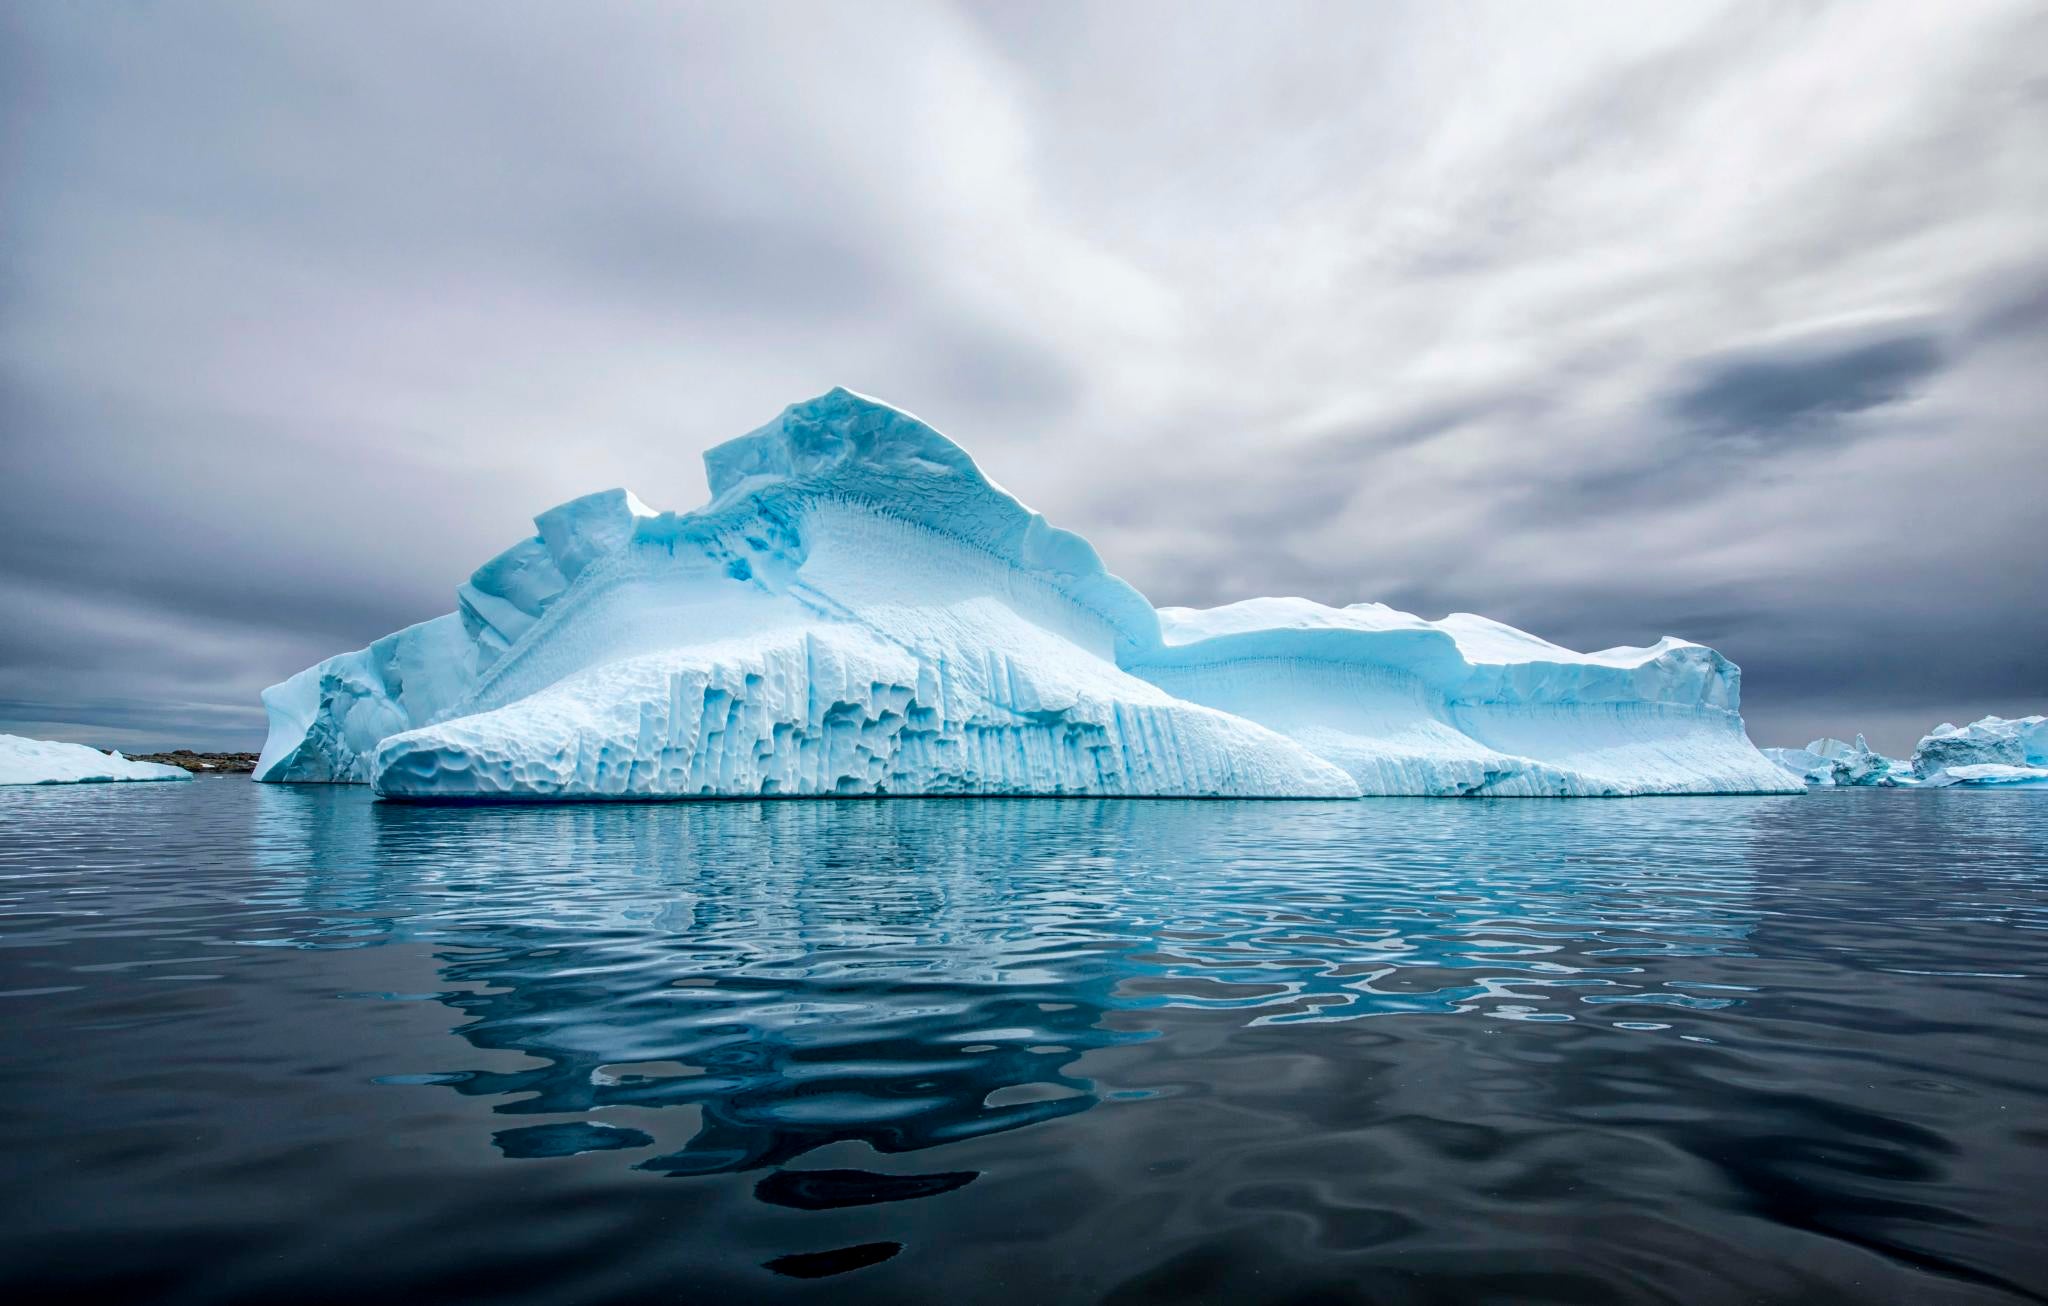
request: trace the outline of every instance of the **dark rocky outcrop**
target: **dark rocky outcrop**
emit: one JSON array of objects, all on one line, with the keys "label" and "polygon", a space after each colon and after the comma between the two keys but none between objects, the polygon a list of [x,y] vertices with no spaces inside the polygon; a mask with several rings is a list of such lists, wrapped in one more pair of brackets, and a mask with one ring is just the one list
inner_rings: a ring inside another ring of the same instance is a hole
[{"label": "dark rocky outcrop", "polygon": [[130,755],[131,760],[176,766],[192,773],[246,773],[253,772],[258,755],[250,752],[202,753],[187,749],[179,749],[171,752]]}]

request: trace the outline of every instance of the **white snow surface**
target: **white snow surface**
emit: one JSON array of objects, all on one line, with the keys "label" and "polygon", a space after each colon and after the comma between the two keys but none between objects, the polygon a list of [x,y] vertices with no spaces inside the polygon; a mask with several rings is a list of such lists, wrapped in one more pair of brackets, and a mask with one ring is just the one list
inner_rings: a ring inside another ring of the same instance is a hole
[{"label": "white snow surface", "polygon": [[185,781],[193,777],[179,767],[129,760],[118,753],[106,754],[85,745],[35,739],[0,733],[0,785],[34,785],[88,783]]},{"label": "white snow surface", "polygon": [[480,568],[458,591],[458,610],[320,664],[265,692],[271,723],[258,780],[364,782],[391,797],[529,799],[897,794],[1096,794],[1137,796],[1346,797],[1368,794],[1605,794],[1796,790],[1802,787],[1749,745],[1737,713],[1738,673],[1715,652],[1682,641],[1582,655],[1469,613],[1431,622],[1372,603],[1337,610],[1299,599],[1259,599],[1203,612],[1154,609],[1077,535],[1055,528],[989,479],[963,450],[907,412],[837,389],[705,454],[713,501],[692,513],[657,513],[618,489],[572,501],[537,518],[537,533]]}]

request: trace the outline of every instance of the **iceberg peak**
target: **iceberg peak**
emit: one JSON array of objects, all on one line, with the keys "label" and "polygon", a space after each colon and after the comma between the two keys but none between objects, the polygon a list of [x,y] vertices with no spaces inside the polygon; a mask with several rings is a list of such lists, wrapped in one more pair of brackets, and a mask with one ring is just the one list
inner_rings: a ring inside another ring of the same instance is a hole
[{"label": "iceberg peak", "polygon": [[852,465],[879,477],[893,473],[912,476],[957,475],[992,484],[966,451],[915,416],[885,402],[839,386],[821,395],[789,405],[775,421],[710,448],[703,457],[714,502],[745,482],[760,478],[779,481],[829,477],[834,471]]},{"label": "iceberg peak", "polygon": [[1093,546],[1083,536],[1054,526],[987,475],[963,448],[909,412],[842,387],[787,407],[776,420],[707,451],[703,458],[714,501],[688,518],[715,521],[724,516],[795,515],[807,501],[834,500],[915,525],[987,553],[1066,594],[1107,621],[1129,647],[1150,647],[1158,642],[1158,619],[1144,597],[1106,568]]}]

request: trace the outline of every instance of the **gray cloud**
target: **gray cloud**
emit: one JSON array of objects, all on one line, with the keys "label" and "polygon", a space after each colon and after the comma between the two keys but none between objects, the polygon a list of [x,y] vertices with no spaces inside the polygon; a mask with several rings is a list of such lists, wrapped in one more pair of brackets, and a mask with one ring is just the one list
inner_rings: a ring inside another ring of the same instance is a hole
[{"label": "gray cloud", "polygon": [[1907,399],[1943,366],[1941,341],[1929,330],[1893,330],[1865,339],[1805,341],[1705,360],[1695,365],[1681,388],[1664,401],[1671,418],[1721,438],[1782,436],[1799,429],[1827,428],[1834,419]]},{"label": "gray cloud", "polygon": [[2048,18],[2035,4],[1493,7],[1184,4],[683,6],[397,5],[12,6],[0,11],[0,507],[0,728],[137,745],[255,743],[258,690],[314,659],[450,608],[453,586],[555,501],[617,483],[669,508],[700,501],[700,451],[835,383],[886,396],[936,423],[1160,602],[1214,602],[1269,592],[1484,612],[1579,646],[1699,637],[1743,663],[1753,732],[1766,743],[1863,730],[1893,749],[1941,717],[2048,708],[2039,497],[2048,475],[2039,351],[2048,333],[2048,103],[2035,67]]}]

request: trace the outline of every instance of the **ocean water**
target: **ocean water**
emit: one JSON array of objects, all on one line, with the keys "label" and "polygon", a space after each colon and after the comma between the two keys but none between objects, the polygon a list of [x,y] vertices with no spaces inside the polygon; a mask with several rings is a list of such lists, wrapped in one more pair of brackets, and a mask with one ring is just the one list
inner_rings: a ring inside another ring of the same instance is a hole
[{"label": "ocean water", "polygon": [[924,801],[464,808],[381,805],[358,788],[273,788],[225,777],[181,785],[0,790],[0,1283],[9,1302],[753,1302],[1992,1303],[2048,1300],[2048,794],[1848,791],[1785,798],[1307,803]]}]

